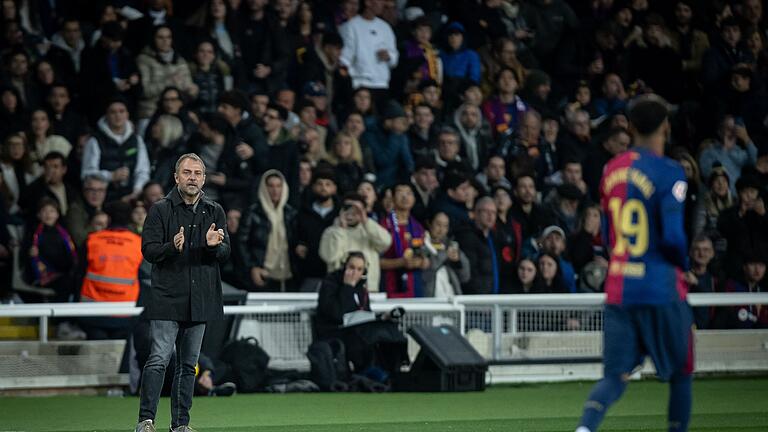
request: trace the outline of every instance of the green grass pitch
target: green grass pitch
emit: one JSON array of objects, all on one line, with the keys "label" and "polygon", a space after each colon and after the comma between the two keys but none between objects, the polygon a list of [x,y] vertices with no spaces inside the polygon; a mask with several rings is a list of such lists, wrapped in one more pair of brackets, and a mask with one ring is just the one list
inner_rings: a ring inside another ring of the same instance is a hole
[{"label": "green grass pitch", "polygon": [[[532,385],[496,386],[477,393],[308,394],[260,394],[240,395],[230,398],[195,398],[191,425],[201,432],[249,431],[264,432],[332,432],[355,431],[377,432],[488,431],[573,431],[592,383],[561,383]],[[68,397],[41,398],[0,398],[0,431],[97,431],[102,432],[133,431],[138,409],[138,398]],[[691,431],[768,431],[768,377],[730,379],[699,379],[694,382],[694,402]],[[665,384],[648,380],[631,383],[622,400],[610,410],[601,431],[664,431],[668,388]],[[162,398],[157,422],[158,431],[167,431],[169,420],[169,399]]]}]

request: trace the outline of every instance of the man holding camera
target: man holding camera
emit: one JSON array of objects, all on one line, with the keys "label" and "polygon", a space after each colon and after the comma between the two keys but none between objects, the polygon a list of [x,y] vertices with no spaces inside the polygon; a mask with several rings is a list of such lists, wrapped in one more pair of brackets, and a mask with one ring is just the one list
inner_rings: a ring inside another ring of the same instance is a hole
[{"label": "man holding camera", "polygon": [[374,292],[379,290],[380,273],[379,254],[385,251],[390,247],[392,239],[387,230],[368,217],[365,208],[364,198],[356,193],[350,193],[344,196],[342,208],[333,225],[329,227],[323,232],[320,242],[319,255],[327,263],[329,273],[342,268],[345,259],[350,251],[358,251],[362,252],[369,266],[367,276],[367,289]]}]

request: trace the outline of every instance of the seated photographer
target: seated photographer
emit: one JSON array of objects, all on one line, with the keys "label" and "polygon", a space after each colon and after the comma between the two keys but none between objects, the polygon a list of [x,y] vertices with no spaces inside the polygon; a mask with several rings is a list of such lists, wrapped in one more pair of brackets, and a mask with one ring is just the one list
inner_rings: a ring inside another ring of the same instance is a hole
[{"label": "seated photographer", "polygon": [[365,312],[371,312],[368,290],[366,286],[367,261],[361,252],[354,251],[349,253],[342,269],[330,274],[323,280],[319,293],[316,321],[318,339],[338,338],[344,343],[347,359],[353,363],[355,373],[363,374],[371,368],[378,367],[390,374],[398,371],[401,364],[408,360],[406,339],[392,319],[397,318],[403,313],[402,309],[396,309],[389,313],[374,317],[372,312],[367,318]]}]

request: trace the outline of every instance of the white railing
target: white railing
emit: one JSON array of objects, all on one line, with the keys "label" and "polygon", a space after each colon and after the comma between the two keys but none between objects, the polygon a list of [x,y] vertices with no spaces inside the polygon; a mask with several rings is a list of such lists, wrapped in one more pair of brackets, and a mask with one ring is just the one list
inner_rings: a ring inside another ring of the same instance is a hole
[{"label": "white railing", "polygon": [[[583,357],[599,355],[601,348],[599,334],[602,328],[601,306],[606,298],[603,294],[484,295],[472,296],[458,296],[450,300],[430,299],[386,299],[383,294],[373,294],[371,306],[375,312],[384,312],[400,305],[407,311],[401,322],[402,331],[415,324],[426,325],[452,324],[464,332],[471,331],[478,343],[483,343],[483,337],[490,337],[490,349],[484,353],[491,360],[500,361],[522,358],[569,356],[569,350],[556,346],[550,351],[539,347],[535,350],[520,344],[528,342],[527,335],[534,333],[545,338],[554,334],[562,336],[563,332],[578,330],[572,339],[582,338],[584,345],[572,347],[571,354]],[[269,344],[282,352],[290,352],[295,356],[303,356],[303,344],[311,340],[311,321],[308,317],[317,304],[317,293],[250,293],[247,305],[224,306],[225,315],[242,315],[240,336],[248,336],[242,329],[254,328],[253,324],[257,324],[261,338],[275,337]],[[39,342],[47,342],[49,318],[124,315],[139,315],[143,309],[128,302],[109,303],[64,303],[0,305],[0,317],[16,317],[39,318]],[[768,304],[768,293],[720,293],[702,294],[694,293],[689,295],[689,303],[693,306],[727,306],[747,304]],[[264,322],[272,323],[272,327],[260,325]],[[283,350],[284,345],[292,348]],[[280,326],[274,323],[288,323]]]}]

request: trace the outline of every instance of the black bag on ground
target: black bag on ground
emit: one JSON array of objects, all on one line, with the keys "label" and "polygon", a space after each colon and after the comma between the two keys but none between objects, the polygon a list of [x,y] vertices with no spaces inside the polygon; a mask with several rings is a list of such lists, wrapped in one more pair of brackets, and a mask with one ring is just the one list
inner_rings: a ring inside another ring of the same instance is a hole
[{"label": "black bag on ground", "polygon": [[259,345],[258,341],[254,338],[250,337],[231,342],[224,346],[219,359],[230,366],[225,381],[229,381],[234,382],[237,386],[238,392],[244,393],[260,391],[263,385],[267,374],[267,366],[269,362],[269,356]]},{"label": "black bag on ground", "polygon": [[311,367],[310,377],[323,391],[345,391],[347,386],[343,383],[346,381],[349,372],[346,359],[344,343],[341,340],[333,338],[334,339],[326,339],[314,342],[308,349],[307,354]]}]

